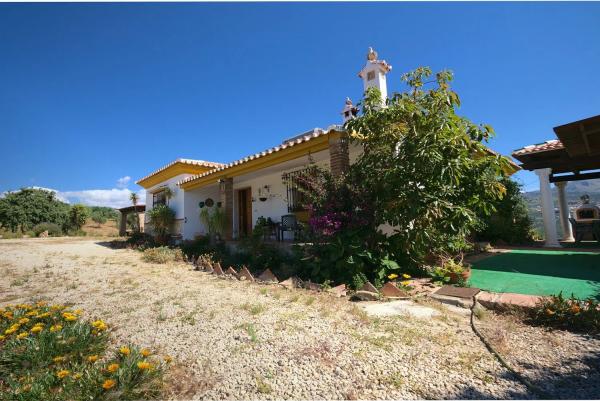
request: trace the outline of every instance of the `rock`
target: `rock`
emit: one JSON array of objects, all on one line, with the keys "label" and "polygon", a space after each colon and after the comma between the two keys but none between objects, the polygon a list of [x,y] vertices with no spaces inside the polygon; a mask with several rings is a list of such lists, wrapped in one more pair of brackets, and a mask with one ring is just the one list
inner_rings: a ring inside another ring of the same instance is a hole
[{"label": "rock", "polygon": [[258,276],[258,280],[264,282],[268,283],[275,282],[273,283],[278,283],[279,281],[275,275],[267,268],[265,271]]},{"label": "rock", "polygon": [[375,292],[365,291],[360,290],[355,293],[352,297],[352,299],[357,299],[361,301],[375,301],[379,299],[379,294]]},{"label": "rock", "polygon": [[39,234],[39,238],[47,238],[49,235],[48,231],[46,230],[44,231]]},{"label": "rock", "polygon": [[219,262],[217,262],[214,266],[213,270],[213,274],[217,275],[218,276],[223,276],[224,274],[224,273],[221,266]]},{"label": "rock", "polygon": [[361,288],[360,290],[370,292],[377,293],[379,292],[375,286],[369,282],[367,281]]},{"label": "rock", "polygon": [[407,298],[410,296],[407,292],[400,289],[396,287],[396,285],[390,282],[388,282],[382,287],[381,292],[384,297],[391,298]]},{"label": "rock", "polygon": [[337,297],[342,297],[346,296],[347,289],[345,284],[341,284],[328,290],[328,292],[336,296]]},{"label": "rock", "polygon": [[302,287],[302,282],[299,278],[295,277],[291,277],[279,283],[282,286],[288,289],[292,289]]},{"label": "rock", "polygon": [[255,280],[251,273],[248,270],[246,266],[242,266],[238,275],[238,278],[241,280],[246,280],[252,282],[256,281]]},{"label": "rock", "polygon": [[236,278],[238,277],[238,273],[234,268],[230,266],[224,273],[232,276]]}]

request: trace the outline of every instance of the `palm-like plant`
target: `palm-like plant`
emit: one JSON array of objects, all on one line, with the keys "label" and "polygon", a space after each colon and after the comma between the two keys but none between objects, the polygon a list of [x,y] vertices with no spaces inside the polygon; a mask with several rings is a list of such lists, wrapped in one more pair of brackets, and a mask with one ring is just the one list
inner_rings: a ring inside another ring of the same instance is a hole
[{"label": "palm-like plant", "polygon": [[137,211],[137,206],[139,199],[138,195],[134,192],[131,192],[129,198],[132,203],[132,204],[134,207],[134,211],[137,217],[137,231],[139,231],[141,226],[140,217]]}]

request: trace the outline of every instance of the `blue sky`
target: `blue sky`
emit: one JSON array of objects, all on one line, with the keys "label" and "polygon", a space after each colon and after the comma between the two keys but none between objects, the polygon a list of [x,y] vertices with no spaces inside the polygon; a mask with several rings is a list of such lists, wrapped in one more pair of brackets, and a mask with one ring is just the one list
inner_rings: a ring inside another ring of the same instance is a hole
[{"label": "blue sky", "polygon": [[[57,189],[69,200],[118,206],[126,201],[128,190],[140,190],[132,181],[179,157],[227,162],[281,143],[283,139],[315,127],[341,122],[339,113],[347,95],[357,101],[362,93],[362,82],[356,75],[364,63],[367,48],[372,45],[394,68],[388,76],[388,91],[402,90],[401,73],[426,64],[435,71],[446,68],[455,71],[455,89],[463,99],[460,113],[475,121],[492,125],[498,134],[489,146],[505,155],[522,146],[554,138],[551,127],[600,113],[600,3],[464,3],[184,4],[0,4],[0,133],[3,167],[0,171],[0,192],[28,185]],[[530,173],[517,174],[527,189],[536,189],[536,177]]]}]

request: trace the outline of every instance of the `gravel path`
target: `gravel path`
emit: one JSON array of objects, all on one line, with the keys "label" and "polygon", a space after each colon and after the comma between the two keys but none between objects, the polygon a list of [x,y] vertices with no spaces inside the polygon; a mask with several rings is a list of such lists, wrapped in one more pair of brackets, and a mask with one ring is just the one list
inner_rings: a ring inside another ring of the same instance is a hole
[{"label": "gravel path", "polygon": [[[469,328],[467,317],[441,308],[441,315],[430,320],[402,317],[369,318],[353,303],[327,295],[221,279],[203,272],[191,271],[188,265],[158,265],[142,263],[138,251],[114,250],[88,239],[0,240],[0,305],[39,299],[72,304],[85,310],[88,318],[101,317],[110,324],[116,344],[129,342],[153,348],[176,359],[170,374],[168,394],[173,399],[304,399],[531,398],[531,394],[492,357]],[[586,363],[579,351],[565,339],[551,345],[544,331],[523,328],[523,335],[518,337],[523,349],[515,352],[546,353],[542,348],[561,348],[574,360],[572,373],[577,373],[576,367]],[[537,369],[546,370],[547,366],[535,359],[527,360]],[[591,353],[600,350],[598,341],[587,342]],[[562,385],[566,388],[578,385],[578,377]],[[560,365],[557,359],[547,359],[550,366]],[[569,334],[569,338],[586,339]],[[541,349],[533,351],[532,343]]]}]

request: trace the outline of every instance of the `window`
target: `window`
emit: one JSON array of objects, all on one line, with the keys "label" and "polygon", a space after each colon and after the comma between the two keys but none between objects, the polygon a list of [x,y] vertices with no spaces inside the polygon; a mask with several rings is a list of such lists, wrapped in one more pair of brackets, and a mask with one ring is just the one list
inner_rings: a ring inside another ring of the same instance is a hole
[{"label": "window", "polygon": [[375,72],[373,71],[369,71],[367,74],[367,80],[370,81],[374,79],[375,79]]},{"label": "window", "polygon": [[161,191],[154,193],[153,194],[153,207],[157,206],[158,205],[165,205],[167,204],[167,200],[165,190],[161,190]]},{"label": "window", "polygon": [[301,191],[302,177],[311,174],[312,168],[307,168],[305,169],[283,174],[283,179],[286,185],[287,193],[288,212],[302,211],[307,210],[306,205],[307,200],[305,194]]}]

